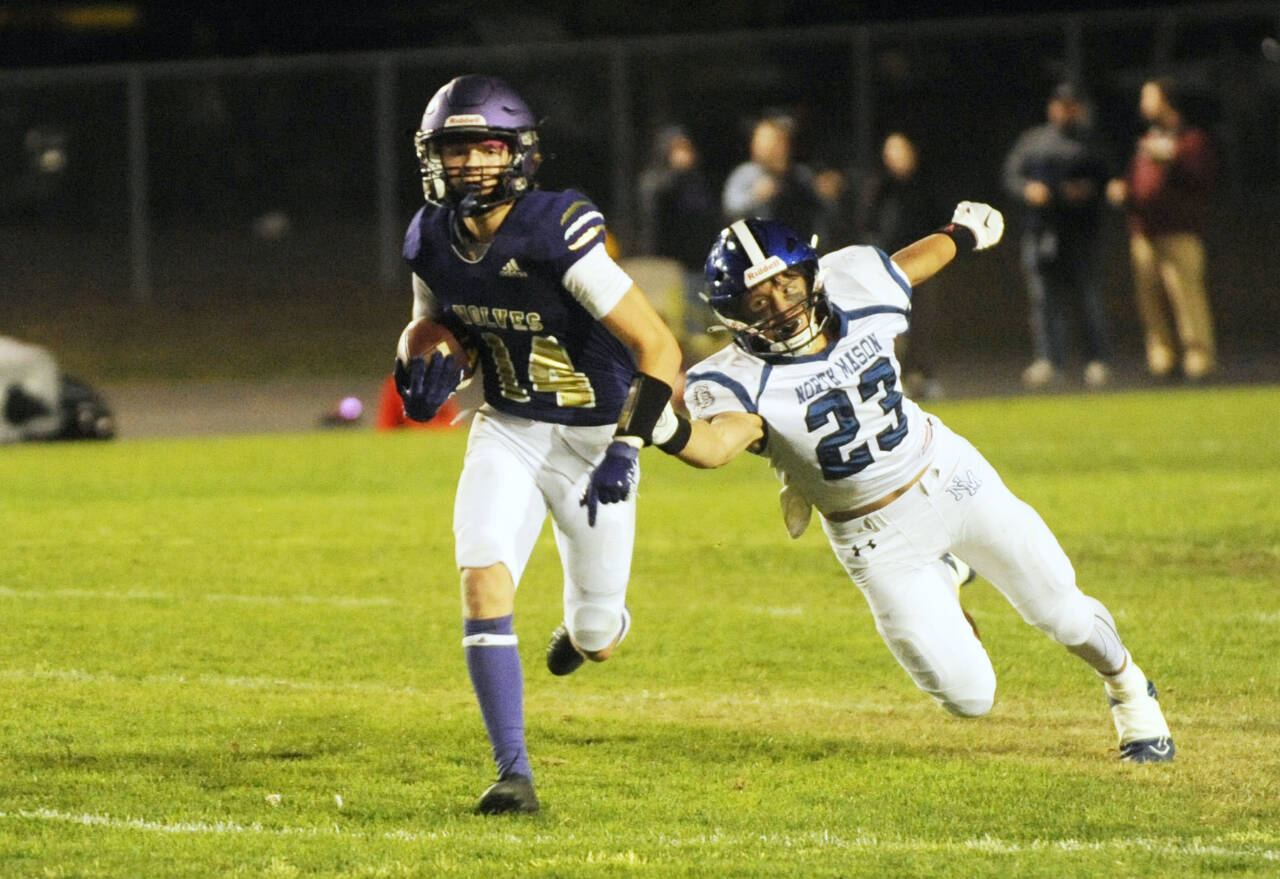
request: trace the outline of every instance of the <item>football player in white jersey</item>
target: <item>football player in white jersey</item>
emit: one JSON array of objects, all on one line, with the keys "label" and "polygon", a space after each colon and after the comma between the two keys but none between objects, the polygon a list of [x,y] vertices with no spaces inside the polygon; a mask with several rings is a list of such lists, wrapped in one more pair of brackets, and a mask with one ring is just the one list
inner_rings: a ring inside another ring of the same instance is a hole
[{"label": "football player in white jersey", "polygon": [[770,220],[742,219],[722,231],[705,263],[709,303],[734,336],[736,342],[695,365],[687,373],[685,399],[693,422],[675,416],[653,433],[660,447],[696,467],[719,467],[745,450],[765,456],[781,477],[783,517],[793,538],[805,530],[815,506],[834,553],[867,600],[885,644],[919,687],[957,716],[982,716],[993,704],[996,682],[992,664],[962,610],[947,559],[950,552],[968,561],[1006,597],[1022,617],[1093,667],[1102,679],[1118,734],[1121,759],[1139,763],[1171,760],[1175,750],[1153,686],[1129,654],[1106,607],[1077,588],[1073,567],[1039,514],[1009,491],[991,465],[972,445],[903,395],[893,339],[908,329],[912,290],[955,258],[958,250],[983,250],[1000,241],[1004,224],[1000,212],[984,204],[961,202],[948,225],[889,256],[874,247],[850,246],[822,256],[787,226]]},{"label": "football player in white jersey", "polygon": [[[625,603],[636,516],[634,500],[617,496],[612,484],[632,485],[638,477],[638,453],[669,400],[682,358],[676,340],[630,277],[605,253],[605,218],[580,192],[537,190],[533,180],[541,159],[536,116],[503,79],[466,74],[439,88],[425,109],[416,143],[427,204],[410,221],[403,253],[413,272],[414,318],[429,317],[445,325],[480,358],[485,401],[472,423],[454,508],[455,560],[462,578],[464,654],[493,752],[499,779],[482,794],[476,810],[487,815],[539,809],[525,737],[522,671],[513,619],[516,587],[549,514],[563,565],[564,624],[554,634],[546,662],[553,673],[566,674],[588,659],[604,661],[626,633],[629,619]],[[410,419],[428,421],[459,385],[463,364],[438,352],[396,364],[396,383]]]}]

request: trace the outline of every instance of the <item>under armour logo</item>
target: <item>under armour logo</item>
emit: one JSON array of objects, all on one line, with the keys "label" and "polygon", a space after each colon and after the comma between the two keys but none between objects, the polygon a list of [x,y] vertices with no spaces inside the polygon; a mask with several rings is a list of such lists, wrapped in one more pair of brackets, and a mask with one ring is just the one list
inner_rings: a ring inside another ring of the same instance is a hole
[{"label": "under armour logo", "polygon": [[963,500],[962,495],[967,494],[971,496],[976,495],[982,484],[981,480],[977,479],[971,469],[966,471],[965,476],[955,476],[945,490],[952,495],[956,501]]},{"label": "under armour logo", "polygon": [[855,558],[860,558],[863,550],[871,550],[876,548],[875,540],[868,540],[866,544],[860,545],[854,544],[851,548]]}]

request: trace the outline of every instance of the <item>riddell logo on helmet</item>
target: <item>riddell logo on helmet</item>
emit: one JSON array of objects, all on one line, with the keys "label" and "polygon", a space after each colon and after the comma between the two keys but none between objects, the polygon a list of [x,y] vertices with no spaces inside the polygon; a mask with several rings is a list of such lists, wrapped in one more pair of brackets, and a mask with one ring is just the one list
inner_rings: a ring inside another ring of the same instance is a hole
[{"label": "riddell logo on helmet", "polygon": [[749,287],[754,285],[785,270],[787,266],[781,258],[775,255],[761,264],[750,267],[744,273],[744,283]]},{"label": "riddell logo on helmet", "polygon": [[487,121],[483,115],[475,114],[466,114],[462,115],[452,115],[447,117],[443,127],[466,126],[487,126]]}]

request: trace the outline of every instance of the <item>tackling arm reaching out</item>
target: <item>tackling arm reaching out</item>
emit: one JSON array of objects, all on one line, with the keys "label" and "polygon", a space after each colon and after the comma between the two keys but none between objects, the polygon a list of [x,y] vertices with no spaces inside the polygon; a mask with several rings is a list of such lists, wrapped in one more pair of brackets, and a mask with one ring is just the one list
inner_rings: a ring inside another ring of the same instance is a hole
[{"label": "tackling arm reaching out", "polygon": [[[726,412],[692,422],[665,409],[648,439],[693,467],[714,468],[724,465],[745,450],[761,448],[766,434],[763,418],[751,412]],[[947,225],[896,252],[891,258],[913,286],[932,277],[962,252],[987,249],[1001,240],[1004,226],[1003,216],[997,209],[982,203],[960,202]],[[641,374],[669,381],[677,365],[669,362],[667,349],[658,339],[671,335],[634,286],[603,322],[635,353]],[[609,487],[598,495],[606,503],[625,498],[626,490]],[[628,467],[611,467],[631,473],[630,462],[634,460],[640,443],[633,443],[633,449],[616,449],[616,454],[626,453]],[[821,348],[829,339],[819,335],[811,343]]]},{"label": "tackling arm reaching out", "polygon": [[[958,204],[949,224],[894,253],[891,258],[912,286],[929,279],[953,260],[958,253],[986,249],[997,243],[1003,235],[1004,222],[1002,214],[990,205],[966,201]],[[724,412],[705,420],[696,420],[691,423],[687,439],[683,446],[670,451],[687,464],[700,468],[715,468],[725,464],[747,449],[759,450],[765,438],[764,421],[758,414],[744,412]],[[827,343],[824,337],[813,341],[818,347]]]},{"label": "tackling arm reaching out", "polygon": [[688,442],[676,455],[679,459],[692,466],[703,469],[720,467],[737,457],[741,452],[761,444],[765,436],[764,423],[759,415],[743,412],[724,412],[705,420],[696,420],[691,423],[691,430]]}]

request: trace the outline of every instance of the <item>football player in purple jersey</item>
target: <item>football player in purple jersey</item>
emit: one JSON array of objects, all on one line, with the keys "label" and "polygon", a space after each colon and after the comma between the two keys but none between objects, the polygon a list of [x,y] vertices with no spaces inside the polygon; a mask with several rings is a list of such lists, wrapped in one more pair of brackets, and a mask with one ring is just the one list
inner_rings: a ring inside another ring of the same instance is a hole
[{"label": "football player in purple jersey", "polygon": [[953,561],[956,555],[977,567],[1025,619],[1097,671],[1110,704],[1122,760],[1161,763],[1174,757],[1174,745],[1152,684],[1130,656],[1105,605],[1079,590],[1071,563],[1038,513],[1012,493],[977,449],[903,394],[893,340],[909,326],[912,289],[947,265],[962,250],[986,249],[1001,240],[1004,218],[985,204],[961,202],[948,225],[889,256],[875,247],[847,246],[819,257],[813,246],[781,222],[757,219],[738,220],[720,233],[706,262],[708,302],[736,341],[688,370],[685,397],[693,422],[680,428],[679,458],[696,467],[717,467],[748,450],[766,457],[782,479],[783,518],[793,538],[804,531],[816,506],[829,543],[851,579],[864,594],[884,642],[918,687],[955,715],[979,716],[991,709],[997,684],[991,661],[958,602]]},{"label": "football player in purple jersey", "polygon": [[[443,85],[427,104],[415,142],[427,204],[411,219],[403,252],[412,270],[413,316],[439,320],[478,355],[485,399],[472,423],[454,508],[455,555],[461,578],[465,660],[493,750],[499,779],[479,798],[479,813],[532,812],[539,808],[525,739],[522,672],[513,622],[515,592],[546,517],[550,513],[564,574],[564,622],[553,635],[546,659],[553,674],[569,674],[585,661],[606,659],[629,629],[625,600],[634,540],[639,448],[669,439],[677,423],[669,401],[682,360],[677,342],[640,289],[605,251],[605,219],[589,198],[577,191],[542,191],[533,186],[541,155],[535,115],[503,79],[465,74]],[[428,421],[459,385],[463,364],[437,353],[395,364],[396,382],[409,418]]]}]

